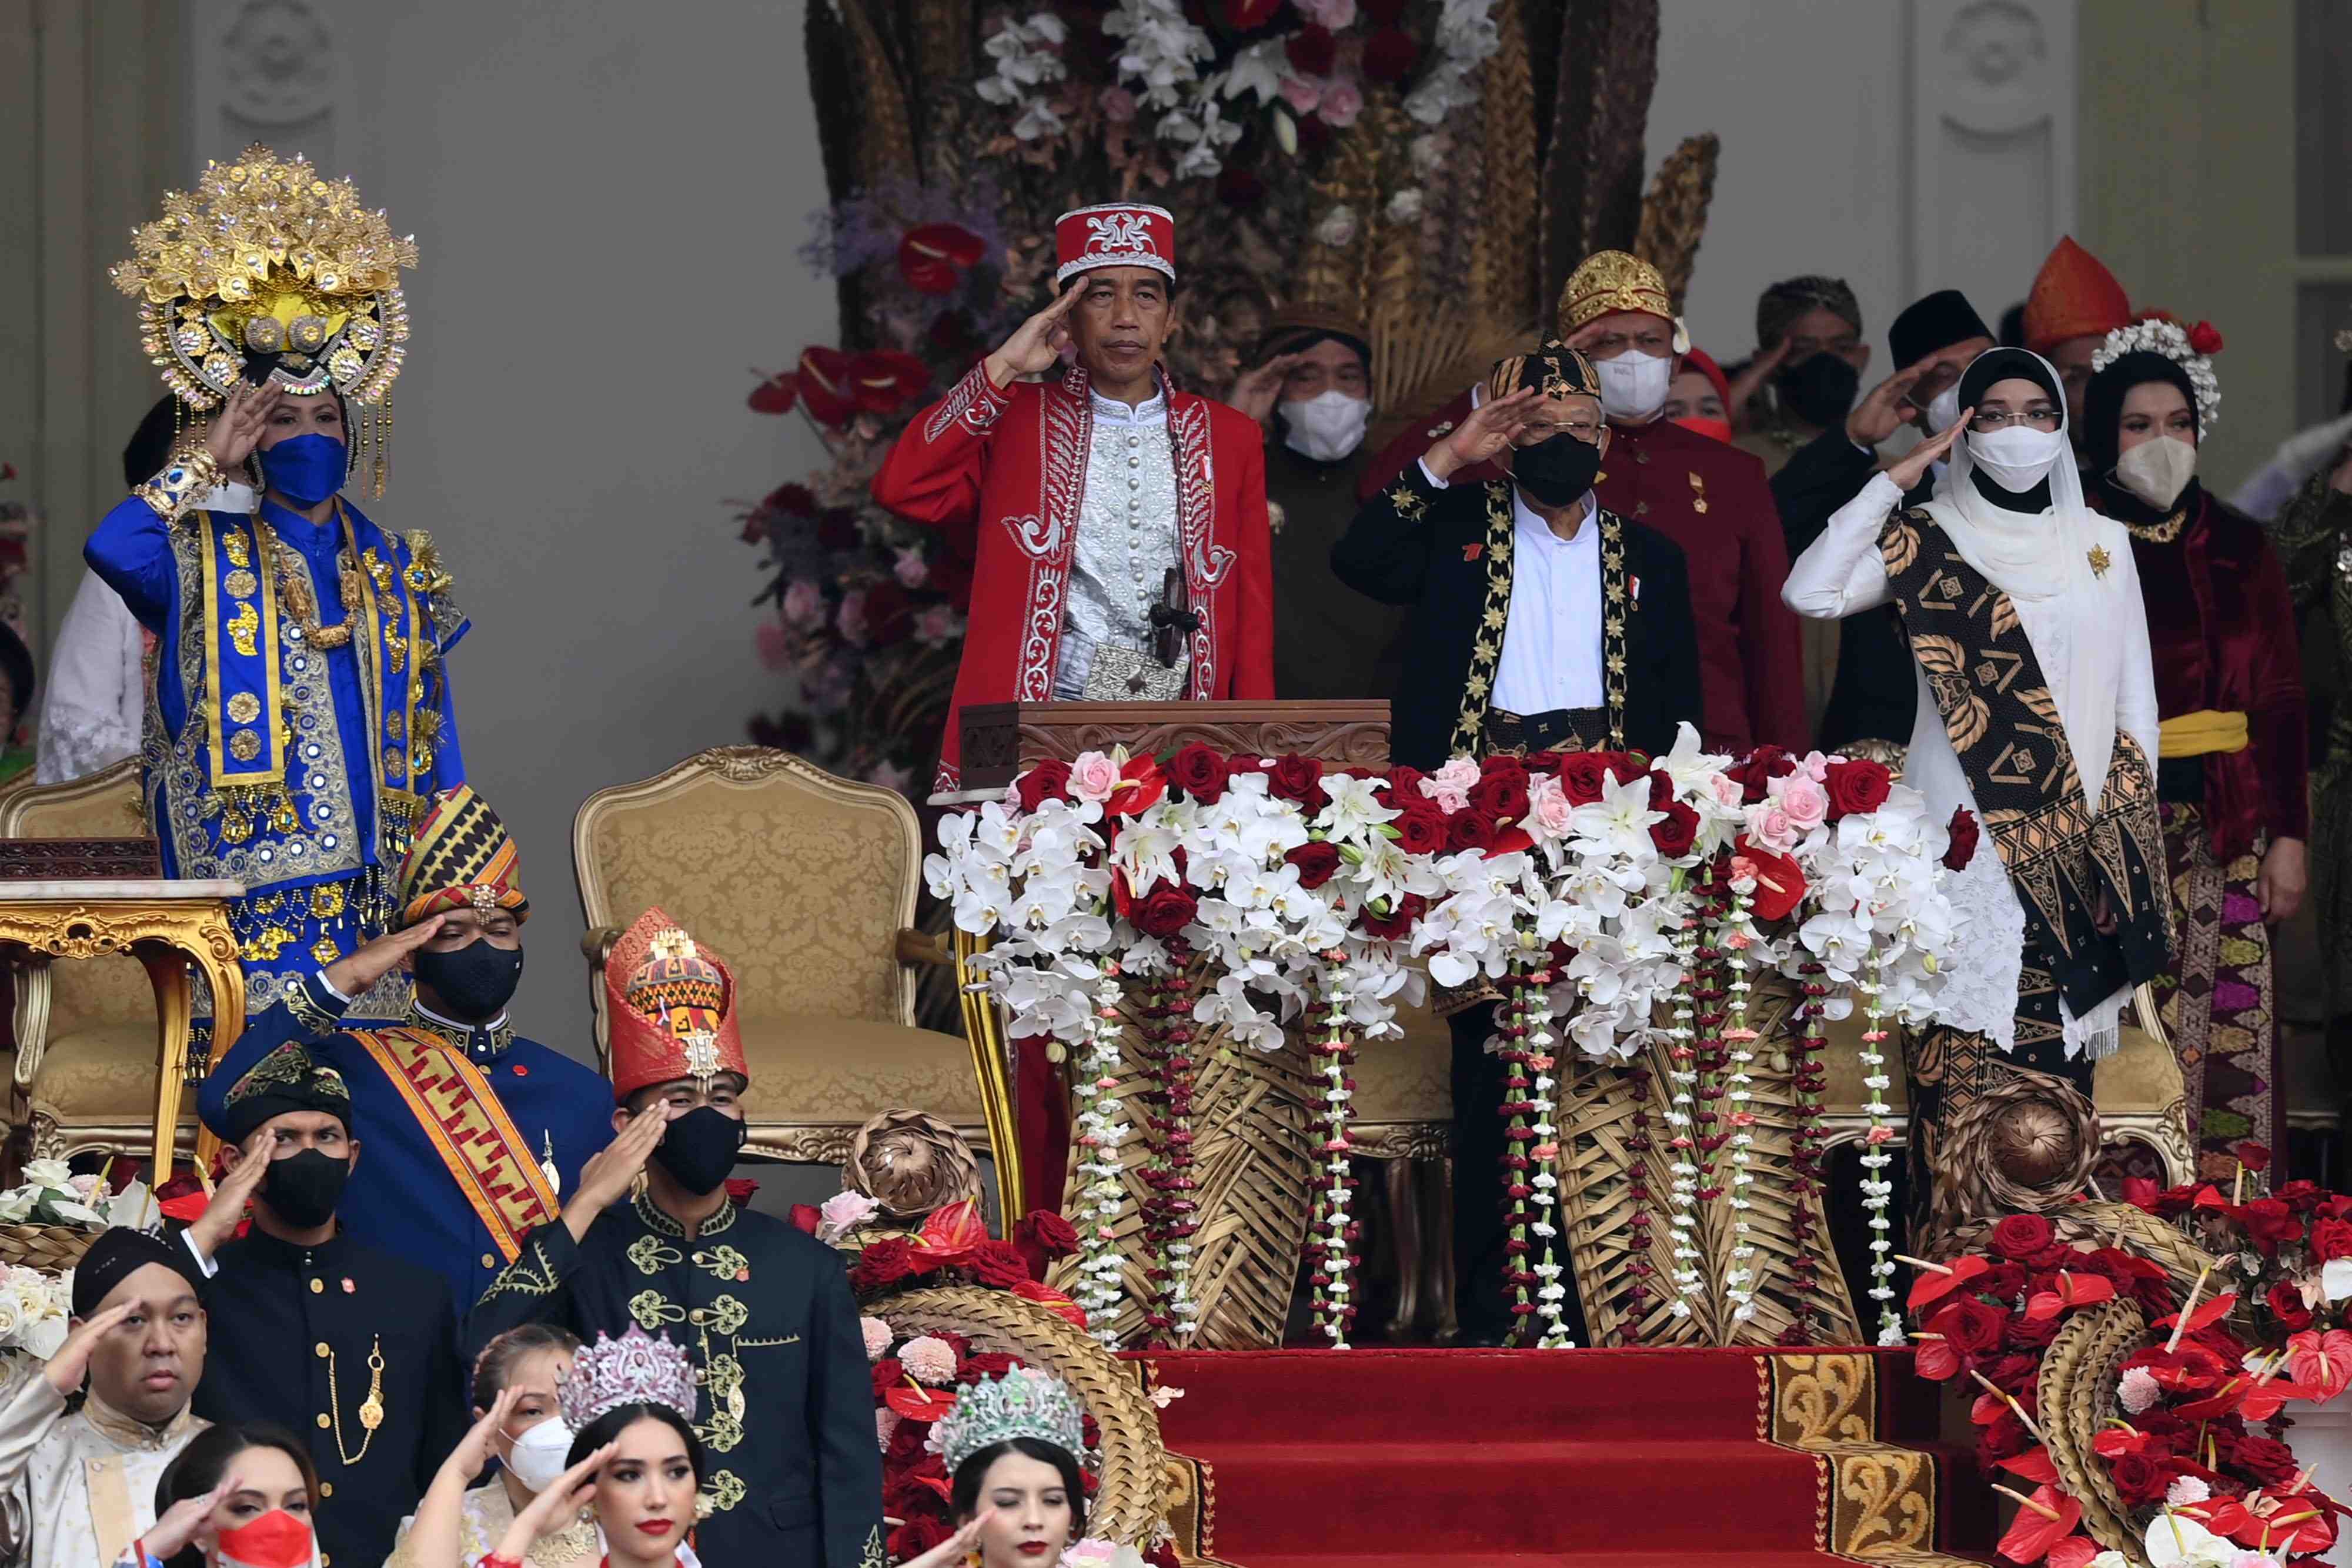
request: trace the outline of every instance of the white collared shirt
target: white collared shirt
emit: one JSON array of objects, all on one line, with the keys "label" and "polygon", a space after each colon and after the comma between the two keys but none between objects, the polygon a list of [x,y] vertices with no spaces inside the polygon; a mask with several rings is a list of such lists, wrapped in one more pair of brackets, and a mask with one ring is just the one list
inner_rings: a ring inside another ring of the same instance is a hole
[{"label": "white collared shirt", "polygon": [[[1583,498],[1584,517],[1573,538],[1563,539],[1528,507],[1514,485],[1515,559],[1504,642],[1489,703],[1496,709],[1525,716],[1560,710],[1598,708],[1607,701],[1602,667],[1602,588],[1597,497],[1589,490]],[[1442,489],[1446,486],[1423,465],[1423,476]]]}]

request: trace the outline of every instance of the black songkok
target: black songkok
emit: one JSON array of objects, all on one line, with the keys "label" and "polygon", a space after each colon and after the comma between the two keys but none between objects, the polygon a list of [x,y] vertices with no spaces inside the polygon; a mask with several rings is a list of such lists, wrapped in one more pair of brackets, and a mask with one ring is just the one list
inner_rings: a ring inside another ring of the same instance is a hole
[{"label": "black songkok", "polygon": [[1889,329],[1890,346],[1896,369],[1904,368],[1931,354],[1973,338],[1994,339],[1994,334],[1958,289],[1946,289],[1928,295],[1909,306],[1895,319]]},{"label": "black songkok", "polygon": [[1496,361],[1486,385],[1488,400],[1498,399],[1526,388],[1536,388],[1543,398],[1583,396],[1598,399],[1601,394],[1596,372],[1587,356],[1557,339],[1551,339],[1534,353],[1508,357]]},{"label": "black songkok", "polygon": [[226,1141],[241,1145],[251,1133],[269,1120],[290,1112],[315,1111],[335,1115],[351,1131],[351,1095],[340,1072],[319,1064],[300,1044],[290,1042],[268,1053],[229,1091],[223,1115],[222,1134]]},{"label": "black songkok", "polygon": [[169,1241],[125,1226],[106,1229],[81,1257],[73,1272],[70,1307],[73,1317],[86,1320],[98,1312],[110,1291],[131,1274],[148,1264],[161,1264],[182,1275],[193,1291],[201,1293],[202,1282],[193,1258],[185,1245],[175,1240]]}]

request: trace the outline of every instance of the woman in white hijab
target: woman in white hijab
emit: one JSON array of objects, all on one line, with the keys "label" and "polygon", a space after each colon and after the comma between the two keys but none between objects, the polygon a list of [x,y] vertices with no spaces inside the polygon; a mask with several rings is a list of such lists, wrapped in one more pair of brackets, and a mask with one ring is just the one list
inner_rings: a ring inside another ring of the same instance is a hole
[{"label": "woman in white hijab", "polygon": [[[2067,432],[2059,377],[2046,361],[2019,349],[1994,349],[1973,361],[1958,385],[1961,418],[1872,480],[1792,567],[1783,600],[1801,614],[1828,620],[1895,603],[1915,658],[1920,697],[1906,777],[1939,817],[1965,810],[1984,832],[1950,889],[1962,926],[1940,1023],[1911,1045],[1914,1210],[1938,1237],[1965,1216],[1958,1177],[1937,1158],[1942,1133],[1969,1103],[2019,1070],[2082,1093],[2078,1124],[2086,1126],[2092,1063],[2116,1049],[2124,1003],[2168,960],[2169,909],[2153,779],[2158,718],[2147,625],[2127,534],[2085,507]],[[1948,452],[1950,465],[1927,507],[1898,514],[1900,497]]]}]

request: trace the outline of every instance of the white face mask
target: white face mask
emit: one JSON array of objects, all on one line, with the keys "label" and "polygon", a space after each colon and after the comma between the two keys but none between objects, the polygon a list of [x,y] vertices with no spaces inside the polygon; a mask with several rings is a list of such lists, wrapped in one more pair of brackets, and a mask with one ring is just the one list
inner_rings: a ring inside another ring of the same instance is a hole
[{"label": "white face mask", "polygon": [[1988,434],[1970,431],[1966,437],[1973,464],[2000,488],[2012,494],[2029,491],[2046,477],[2060,457],[2069,454],[2070,448],[2063,430],[2044,432],[2011,423]]},{"label": "white face mask", "polygon": [[2198,453],[2196,446],[2167,434],[2143,443],[2121,454],[2116,468],[2116,480],[2130,493],[2151,507],[2161,509],[2170,507],[2195,474]]},{"label": "white face mask", "polygon": [[1925,411],[1928,434],[1937,434],[1948,428],[1958,420],[1960,413],[1957,380],[1933,397]]},{"label": "white face mask", "polygon": [[1370,402],[1332,388],[1308,400],[1285,402],[1279,406],[1286,426],[1286,444],[1312,460],[1328,463],[1343,460],[1363,442],[1371,405]]},{"label": "white face mask", "polygon": [[569,1468],[568,1455],[576,1436],[560,1416],[550,1416],[510,1440],[510,1452],[506,1467],[534,1494],[551,1487]]},{"label": "white face mask", "polygon": [[1594,362],[1604,412],[1611,420],[1639,422],[1654,415],[1666,401],[1672,379],[1673,361],[1669,356],[1655,356],[1631,349],[1614,359]]}]

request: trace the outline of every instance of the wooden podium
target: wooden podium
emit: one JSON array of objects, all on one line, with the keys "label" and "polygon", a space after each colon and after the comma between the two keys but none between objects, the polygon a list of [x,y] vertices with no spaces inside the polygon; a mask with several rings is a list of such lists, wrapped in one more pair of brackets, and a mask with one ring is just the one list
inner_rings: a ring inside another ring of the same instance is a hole
[{"label": "wooden podium", "polygon": [[1231,754],[1312,756],[1330,765],[1384,770],[1389,765],[1390,713],[1386,700],[1313,701],[1268,700],[1225,702],[1029,702],[974,705],[961,712],[962,793],[972,799],[996,799],[1024,768],[1048,758],[1070,760],[1086,752],[1124,745],[1131,754],[1166,754],[1195,741]]}]

